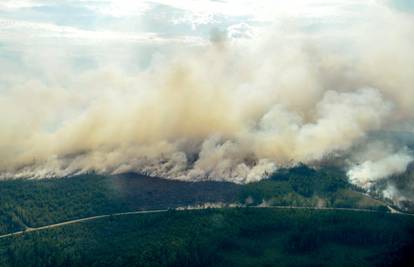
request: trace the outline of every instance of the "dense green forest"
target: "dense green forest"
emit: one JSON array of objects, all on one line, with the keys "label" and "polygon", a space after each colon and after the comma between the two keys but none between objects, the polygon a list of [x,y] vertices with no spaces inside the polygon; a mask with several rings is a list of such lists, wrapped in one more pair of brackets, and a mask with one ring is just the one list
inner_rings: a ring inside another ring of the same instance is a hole
[{"label": "dense green forest", "polygon": [[113,217],[46,230],[0,240],[0,266],[48,266],[52,267],[67,266],[246,266],[402,266],[413,266],[414,217],[381,213],[319,210],[291,210],[238,208],[236,209],[212,209],[188,211],[170,211],[164,213]]},{"label": "dense green forest", "polygon": [[200,203],[220,201],[225,202],[233,202],[237,200],[239,186],[233,184],[216,182],[187,183],[156,178],[152,178],[131,174],[115,176],[104,176],[90,174],[56,179],[28,180],[24,179],[0,181],[0,234],[21,230],[27,227],[36,227],[68,220],[97,215],[128,211],[167,208],[172,208]]},{"label": "dense green forest", "polygon": [[292,169],[281,170],[272,175],[268,179],[245,185],[240,185],[223,182],[186,182],[147,177],[135,174],[127,174],[112,176],[89,174],[65,178],[32,180],[25,179],[9,180],[0,181],[0,235],[24,229],[28,227],[36,227],[83,217],[127,211],[170,208],[201,204],[210,202],[231,203],[239,203],[245,205],[257,205],[262,204],[271,205],[364,208],[386,211],[387,209],[381,201],[375,200],[366,196],[348,184],[343,173],[335,169],[313,170],[303,165]]}]

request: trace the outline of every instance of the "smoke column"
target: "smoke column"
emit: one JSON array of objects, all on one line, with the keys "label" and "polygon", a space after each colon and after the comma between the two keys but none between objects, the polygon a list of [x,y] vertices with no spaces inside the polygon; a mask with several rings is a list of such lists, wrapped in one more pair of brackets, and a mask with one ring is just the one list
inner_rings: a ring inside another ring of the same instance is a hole
[{"label": "smoke column", "polygon": [[[383,131],[412,131],[414,118],[414,54],[411,47],[414,42],[414,25],[412,16],[379,5],[375,10],[366,13],[366,19],[343,31],[330,29],[321,33],[309,31],[292,22],[273,25],[255,37],[241,40],[231,39],[234,32],[212,37],[210,42],[191,46],[178,46],[168,53],[156,54],[147,68],[132,73],[113,66],[100,66],[95,69],[76,73],[66,72],[53,82],[31,79],[12,84],[0,94],[0,178],[25,177],[57,177],[94,171],[109,174],[133,171],[155,176],[185,180],[222,180],[243,183],[259,180],[281,167],[292,166],[298,163],[319,164],[328,159],[347,158],[348,174],[351,182],[367,188],[374,182],[404,172],[413,159],[409,144],[394,144],[388,149],[371,149],[371,134]],[[370,147],[367,151],[359,151],[361,147]],[[57,69],[50,68],[50,73],[58,73]]]}]

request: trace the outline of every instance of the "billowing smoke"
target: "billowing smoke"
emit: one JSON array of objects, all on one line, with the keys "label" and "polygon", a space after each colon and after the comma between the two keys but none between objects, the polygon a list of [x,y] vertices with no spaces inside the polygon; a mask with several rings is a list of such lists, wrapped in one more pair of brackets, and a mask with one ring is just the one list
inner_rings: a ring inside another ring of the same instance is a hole
[{"label": "billowing smoke", "polygon": [[221,38],[206,44],[173,48],[173,52],[156,54],[146,69],[132,73],[114,67],[100,66],[93,70],[62,74],[56,69],[49,69],[49,73],[59,73],[52,82],[33,79],[11,85],[0,94],[0,177],[55,177],[94,171],[101,173],[141,172],[151,175],[186,180],[214,179],[244,183],[261,179],[281,167],[291,166],[301,162],[312,165],[331,158],[349,157],[349,178],[355,184],[366,187],[377,181],[405,171],[408,165],[413,159],[409,144],[401,143],[381,154],[369,151],[354,152],[370,141],[372,133],[390,130],[411,132],[413,128],[414,110],[414,54],[411,47],[414,42],[414,24],[412,16],[379,6],[363,20],[343,29],[330,29],[316,33],[293,23],[274,25],[265,33],[261,33],[252,39],[252,33],[243,39]]},{"label": "billowing smoke", "polygon": [[392,175],[395,175],[403,173],[406,171],[408,166],[414,159],[411,155],[403,152],[394,154],[388,155],[375,161],[370,159],[366,161],[359,165],[354,166],[348,171],[348,175],[351,181],[352,182],[362,187],[369,188],[372,184],[379,180],[386,178]]}]

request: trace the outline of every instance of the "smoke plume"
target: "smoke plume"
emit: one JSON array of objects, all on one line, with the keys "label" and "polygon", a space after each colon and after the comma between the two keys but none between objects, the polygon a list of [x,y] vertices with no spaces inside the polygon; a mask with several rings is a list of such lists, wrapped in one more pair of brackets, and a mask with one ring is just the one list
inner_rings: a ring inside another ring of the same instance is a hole
[{"label": "smoke plume", "polygon": [[378,6],[376,11],[368,12],[366,19],[344,29],[313,32],[292,23],[273,26],[253,39],[250,34],[243,40],[229,38],[213,38],[210,43],[174,48],[172,53],[160,53],[153,57],[148,67],[140,71],[124,71],[120,68],[103,65],[89,71],[60,73],[58,69],[47,66],[48,62],[37,62],[55,79],[28,79],[11,85],[0,94],[0,176],[4,178],[13,177],[56,177],[93,171],[110,174],[131,171],[169,178],[188,180],[224,180],[243,183],[259,180],[281,167],[291,166],[301,162],[311,165],[331,158],[350,157],[349,179],[355,184],[369,187],[371,183],[405,171],[406,167],[413,159],[409,144],[402,144],[380,155],[364,151],[364,157],[357,158],[352,154],[362,143],[370,141],[370,134],[387,130],[412,131],[414,115],[414,54],[411,47],[414,42],[414,25],[412,16]]}]

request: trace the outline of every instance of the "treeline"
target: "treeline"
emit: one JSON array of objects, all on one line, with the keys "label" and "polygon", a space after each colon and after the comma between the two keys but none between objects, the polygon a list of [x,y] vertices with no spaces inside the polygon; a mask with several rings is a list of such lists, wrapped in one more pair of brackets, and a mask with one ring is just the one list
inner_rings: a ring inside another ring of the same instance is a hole
[{"label": "treeline", "polygon": [[206,202],[239,203],[247,205],[258,205],[265,201],[267,205],[298,206],[346,207],[377,209],[386,211],[387,209],[381,202],[371,199],[352,189],[347,182],[344,174],[336,169],[325,169],[315,170],[302,165],[291,169],[282,169],[272,175],[267,179],[258,182],[242,185],[223,182],[185,182],[146,177],[134,174],[127,174],[115,176],[103,176],[92,174],[63,178],[32,180],[23,179],[0,181],[0,235],[24,229],[28,227],[36,227],[90,216],[145,209],[159,209],[201,204]]},{"label": "treeline", "polygon": [[23,179],[0,181],[0,233],[6,233],[23,229],[28,226],[35,227],[67,220],[100,214],[104,214],[114,212],[123,209],[122,203],[116,200],[115,192],[107,186],[108,180],[102,176],[92,176],[84,175],[79,177],[56,179],[32,180]]},{"label": "treeline", "polygon": [[37,227],[74,219],[97,215],[139,210],[173,208],[182,206],[195,205],[207,202],[218,202],[231,203],[236,202],[240,189],[240,185],[220,182],[202,182],[196,183],[176,181],[142,176],[134,174],[127,174],[115,176],[104,176],[93,174],[86,174],[72,177],[34,180],[22,179],[0,181],[0,235],[24,229],[28,227]]},{"label": "treeline", "polygon": [[337,211],[239,209],[223,209],[221,210],[173,211],[161,214],[151,214],[110,218],[62,227],[34,233],[27,233],[19,237],[0,240],[0,266],[54,266],[210,266],[401,266],[414,263],[411,251],[414,247],[414,218],[389,214]]},{"label": "treeline", "polygon": [[295,206],[326,207],[353,208],[370,209],[381,211],[388,211],[384,203],[366,196],[348,182],[346,175],[343,171],[337,168],[327,167],[316,169],[310,168],[305,165],[299,165],[295,167],[287,169],[281,169],[269,176],[269,179],[254,183],[248,184],[242,187],[239,201],[253,205],[257,205],[265,201],[267,205],[274,206]]}]

